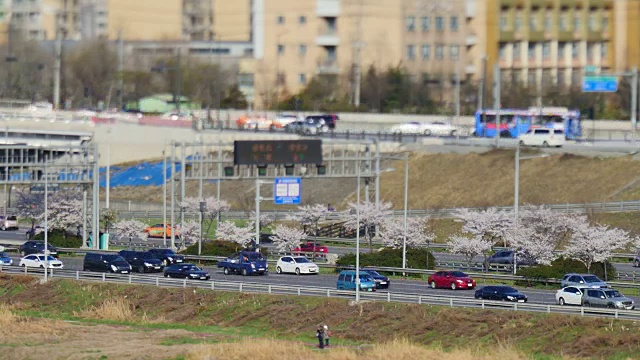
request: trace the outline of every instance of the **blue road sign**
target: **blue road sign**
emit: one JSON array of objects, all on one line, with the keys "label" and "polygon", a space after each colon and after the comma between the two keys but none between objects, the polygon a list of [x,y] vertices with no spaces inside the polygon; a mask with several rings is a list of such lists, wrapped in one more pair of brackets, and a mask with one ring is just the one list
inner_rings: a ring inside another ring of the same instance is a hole
[{"label": "blue road sign", "polygon": [[613,76],[584,76],[582,84],[582,92],[616,92],[618,89],[618,81],[617,77]]},{"label": "blue road sign", "polygon": [[301,203],[301,178],[297,177],[281,177],[275,179],[274,186],[274,200],[275,204],[292,204],[296,205]]}]

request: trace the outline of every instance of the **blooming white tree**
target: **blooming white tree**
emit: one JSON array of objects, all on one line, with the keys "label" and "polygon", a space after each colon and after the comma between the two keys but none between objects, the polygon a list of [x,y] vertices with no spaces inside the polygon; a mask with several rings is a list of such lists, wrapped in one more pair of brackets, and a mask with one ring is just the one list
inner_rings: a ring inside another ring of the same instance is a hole
[{"label": "blooming white tree", "polygon": [[198,221],[192,221],[186,221],[180,228],[180,236],[184,244],[190,244],[197,243],[200,239],[200,225]]},{"label": "blooming white tree", "polygon": [[23,190],[17,190],[16,193],[17,199],[16,203],[17,214],[20,218],[29,221],[32,229],[34,229],[36,223],[42,220],[44,213],[44,194],[34,194],[29,191]]},{"label": "blooming white tree", "polygon": [[543,206],[532,206],[521,211],[519,215],[519,224],[524,226],[533,230],[531,241],[536,242],[543,242],[553,247],[553,250],[558,250],[561,244],[565,242],[576,229],[588,223],[588,218],[584,215],[562,213]]},{"label": "blooming white tree", "polygon": [[[364,228],[365,233],[364,236],[369,245],[369,248],[372,249],[372,240],[374,233],[373,228],[383,225],[394,214],[391,210],[393,204],[386,202],[380,202],[378,207],[374,202],[363,202],[359,204],[355,203],[348,203],[349,209],[344,214],[347,220],[344,225],[345,229],[359,231]],[[357,211],[359,209],[360,222],[357,221]]]},{"label": "blooming white tree", "polygon": [[224,221],[219,224],[216,233],[216,238],[222,240],[232,241],[237,243],[243,247],[247,247],[252,241],[255,235],[252,227],[239,227],[234,223],[230,221]]},{"label": "blooming white tree", "polygon": [[51,195],[48,204],[48,227],[51,229],[55,229],[62,230],[65,234],[70,229],[76,229],[82,225],[83,218],[82,213],[83,206],[82,201],[82,197],[80,191],[76,189],[68,189],[66,190],[58,191]]},{"label": "blooming white tree", "polygon": [[468,267],[470,268],[473,260],[476,256],[483,255],[485,264],[487,259],[488,253],[492,248],[492,242],[478,235],[467,237],[460,235],[454,235],[449,238],[448,243],[450,251],[455,254],[459,254],[464,256]]},{"label": "blooming white tree", "polygon": [[[407,229],[406,246],[409,248],[414,248],[422,246],[435,239],[435,234],[428,229],[427,222],[428,218],[412,217],[407,219]],[[384,222],[379,234],[386,246],[393,248],[402,248],[404,239],[404,219],[399,217],[393,217]]]},{"label": "blooming white tree", "polygon": [[274,235],[269,238],[276,244],[276,246],[278,251],[287,253],[291,252],[294,248],[299,247],[301,243],[307,236],[302,230],[296,228],[290,227],[283,225],[277,225],[274,231]]},{"label": "blooming white tree", "polygon": [[508,230],[505,236],[511,247],[516,251],[517,259],[524,259],[537,264],[550,265],[552,261],[556,259],[557,255],[555,251],[556,242],[555,238],[537,232],[535,227],[531,227],[520,225]]},{"label": "blooming white tree", "polygon": [[626,231],[619,229],[601,225],[591,226],[584,224],[574,231],[564,252],[567,257],[581,262],[587,267],[587,271],[590,271],[591,265],[596,262],[602,262],[611,257],[613,250],[622,249],[635,240],[631,239]]},{"label": "blooming white tree", "polygon": [[465,232],[475,236],[479,236],[494,243],[498,241],[504,241],[507,231],[513,227],[513,217],[511,213],[506,211],[501,211],[495,208],[489,208],[482,211],[474,211],[467,209],[461,209],[457,211],[456,217],[464,222],[462,229]]},{"label": "blooming white tree", "polygon": [[[269,213],[265,213],[261,212],[260,214],[259,223],[261,229],[262,229],[269,226],[276,221],[275,216],[275,215]],[[255,228],[255,224],[256,212],[252,211],[249,218],[252,223],[251,225]]]},{"label": "blooming white tree", "polygon": [[308,234],[310,235],[317,236],[320,221],[324,219],[331,213],[325,205],[321,204],[316,204],[312,205],[299,206],[297,211],[292,215],[290,216],[290,220],[296,221],[310,228],[309,229]]},{"label": "blooming white tree", "polygon": [[118,238],[123,239],[128,239],[130,243],[133,238],[147,239],[146,238],[144,231],[147,225],[139,221],[135,220],[122,220],[113,224],[113,229],[115,230],[115,234]]},{"label": "blooming white tree", "polygon": [[[225,200],[220,200],[215,197],[206,197],[202,200],[205,204],[205,208],[203,214],[203,228],[206,229],[204,233],[209,233],[219,214],[229,210],[230,206]],[[186,197],[181,205],[185,210],[185,212],[199,214],[200,212],[200,199],[196,197]]]}]

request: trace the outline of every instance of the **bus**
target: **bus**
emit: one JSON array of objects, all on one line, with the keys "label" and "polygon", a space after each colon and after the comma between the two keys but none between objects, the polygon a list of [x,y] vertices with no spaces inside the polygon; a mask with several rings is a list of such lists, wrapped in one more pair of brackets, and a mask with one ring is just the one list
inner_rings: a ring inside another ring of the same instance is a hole
[{"label": "bus", "polygon": [[[500,137],[507,138],[516,138],[521,134],[527,133],[531,128],[545,127],[563,130],[566,139],[570,140],[579,138],[582,133],[580,115],[579,110],[571,110],[561,107],[532,107],[528,109],[500,109],[499,113],[500,117]],[[496,119],[497,111],[493,109],[488,109],[475,112],[475,127],[473,135],[479,137],[496,137]]]}]

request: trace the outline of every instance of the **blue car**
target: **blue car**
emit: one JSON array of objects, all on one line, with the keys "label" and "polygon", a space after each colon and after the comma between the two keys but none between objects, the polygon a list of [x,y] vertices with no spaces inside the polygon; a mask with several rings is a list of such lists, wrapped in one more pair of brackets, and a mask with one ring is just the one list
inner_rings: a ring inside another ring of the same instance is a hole
[{"label": "blue car", "polygon": [[369,274],[373,278],[376,283],[376,288],[381,289],[388,289],[390,285],[390,281],[388,277],[381,274],[374,270],[365,269],[360,271],[365,272]]},{"label": "blue car", "polygon": [[0,265],[12,265],[12,260],[7,253],[3,252],[0,252]]},{"label": "blue car", "polygon": [[[344,270],[340,272],[339,277],[337,283],[337,290],[356,290],[356,270]],[[367,273],[363,271],[359,273],[360,283],[360,290],[365,291],[376,291],[376,283],[372,276]]]},{"label": "blue car", "polygon": [[198,280],[209,280],[210,276],[207,272],[201,269],[193,264],[183,263],[181,264],[174,264],[169,266],[164,269],[164,277],[173,278],[184,278]]}]

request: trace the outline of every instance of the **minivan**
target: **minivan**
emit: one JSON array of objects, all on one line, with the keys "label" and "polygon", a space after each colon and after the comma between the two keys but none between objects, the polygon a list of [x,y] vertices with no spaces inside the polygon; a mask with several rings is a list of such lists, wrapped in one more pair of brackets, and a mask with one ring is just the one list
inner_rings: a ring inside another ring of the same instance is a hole
[{"label": "minivan", "polygon": [[15,216],[9,215],[11,216],[0,216],[0,230],[4,231],[9,230],[17,230],[19,229],[17,217]]},{"label": "minivan", "polygon": [[523,146],[540,146],[547,147],[551,146],[560,147],[564,145],[565,141],[565,135],[563,129],[543,128],[534,128],[530,130],[525,134],[519,136],[519,144]]},{"label": "minivan", "polygon": [[126,274],[131,272],[131,265],[121,256],[117,254],[92,253],[90,252],[85,254],[83,266],[83,271],[109,272]]},{"label": "minivan", "polygon": [[[356,270],[344,270],[340,272],[337,283],[337,290],[356,290]],[[376,291],[376,283],[372,276],[365,272],[361,271],[359,272],[360,282],[360,289],[364,291]]]},{"label": "minivan", "polygon": [[121,256],[131,265],[132,269],[140,273],[151,272],[161,272],[163,267],[162,262],[151,253],[149,252],[143,251],[121,250],[118,254]]}]

